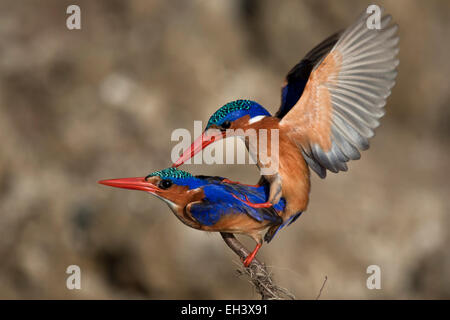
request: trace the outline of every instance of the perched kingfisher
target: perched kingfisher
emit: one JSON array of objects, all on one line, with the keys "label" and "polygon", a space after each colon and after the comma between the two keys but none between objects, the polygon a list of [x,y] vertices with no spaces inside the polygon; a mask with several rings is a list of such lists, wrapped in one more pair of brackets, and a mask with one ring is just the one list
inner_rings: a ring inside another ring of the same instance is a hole
[{"label": "perched kingfisher", "polygon": [[[165,201],[179,220],[190,227],[205,231],[211,231],[244,234],[254,239],[257,244],[254,250],[244,261],[244,266],[248,267],[256,255],[263,242],[262,232],[267,228],[270,228],[263,239],[269,243],[277,231],[286,225],[280,217],[286,205],[285,201],[282,197],[279,202],[268,208],[254,208],[247,205],[242,201],[262,202],[267,200],[269,195],[269,185],[253,186],[231,183],[226,178],[207,176],[194,176],[187,172],[174,168],[168,168],[150,174],[145,177],[115,179],[98,181],[101,184],[121,188],[145,191]],[[297,217],[302,213],[298,212]]]},{"label": "perched kingfisher", "polygon": [[[379,124],[379,119],[385,114],[384,107],[394,85],[398,66],[398,26],[391,23],[391,15],[384,15],[380,20],[380,29],[370,29],[367,20],[370,14],[364,13],[353,24],[343,31],[334,34],[315,47],[287,74],[281,93],[281,105],[274,117],[259,104],[249,100],[239,100],[227,103],[219,109],[211,116],[203,133],[181,156],[172,166],[177,167],[213,142],[232,135],[238,136],[249,129],[259,130],[266,129],[269,144],[272,129],[277,129],[279,137],[279,147],[278,158],[278,170],[272,174],[263,174],[259,184],[270,183],[269,201],[263,202],[245,201],[246,205],[257,208],[268,207],[276,203],[283,197],[286,202],[286,208],[280,213],[284,223],[295,220],[298,213],[306,210],[310,191],[310,168],[322,178],[326,178],[326,169],[332,172],[347,171],[347,161],[360,159],[360,151],[369,149],[369,139],[374,136],[374,130]],[[260,170],[266,165],[259,160],[260,150],[255,146],[257,154],[257,164]],[[246,145],[250,152],[252,142],[246,137]],[[226,129],[241,129],[237,133]]]}]

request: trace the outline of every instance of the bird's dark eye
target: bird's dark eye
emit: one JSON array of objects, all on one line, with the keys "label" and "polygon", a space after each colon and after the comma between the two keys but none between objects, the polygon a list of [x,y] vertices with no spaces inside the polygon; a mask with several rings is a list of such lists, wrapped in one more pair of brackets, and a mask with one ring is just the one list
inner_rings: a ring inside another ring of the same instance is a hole
[{"label": "bird's dark eye", "polygon": [[158,185],[159,188],[163,189],[167,189],[171,187],[173,183],[171,182],[173,181],[169,180],[165,179],[166,180],[161,180]]},{"label": "bird's dark eye", "polygon": [[221,128],[226,129],[227,129],[231,126],[231,122],[229,121],[225,121],[221,124]]}]

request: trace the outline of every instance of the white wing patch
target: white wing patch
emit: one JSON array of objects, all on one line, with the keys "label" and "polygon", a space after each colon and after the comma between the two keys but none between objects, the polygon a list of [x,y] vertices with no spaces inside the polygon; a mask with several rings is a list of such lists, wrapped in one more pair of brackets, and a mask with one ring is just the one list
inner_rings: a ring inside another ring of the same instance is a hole
[{"label": "white wing patch", "polygon": [[252,124],[257,122],[261,120],[267,116],[261,115],[257,115],[259,116],[256,116],[252,118],[248,121],[248,124]]}]

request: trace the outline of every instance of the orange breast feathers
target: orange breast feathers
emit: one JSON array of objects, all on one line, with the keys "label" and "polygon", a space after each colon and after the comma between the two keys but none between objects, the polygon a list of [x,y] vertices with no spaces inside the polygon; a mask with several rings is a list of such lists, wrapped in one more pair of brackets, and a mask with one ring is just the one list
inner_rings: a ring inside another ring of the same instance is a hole
[{"label": "orange breast feathers", "polygon": [[244,213],[237,213],[235,214],[229,214],[222,216],[220,220],[215,224],[211,226],[201,226],[200,230],[208,231],[212,231],[227,232],[232,233],[245,234],[253,238],[258,243],[262,241],[262,237],[261,232],[272,224],[266,220],[259,222],[248,215]]},{"label": "orange breast feathers", "polygon": [[[290,136],[292,129],[280,126],[280,119],[273,117],[267,117],[245,128],[255,129],[258,133],[258,138],[260,139],[258,130],[267,129],[268,144],[267,149],[267,156],[270,157],[270,165],[277,163],[274,169],[276,169],[273,175],[265,175],[267,180],[273,183],[277,183],[281,182],[282,196],[287,200],[287,206],[283,215],[290,215],[306,209],[308,203],[310,187],[310,172],[299,147],[296,143]],[[260,149],[261,145],[258,145],[258,166],[261,168],[269,166],[260,162],[261,158]],[[278,130],[278,139],[272,139],[272,130]],[[251,142],[247,141],[247,147],[251,150]],[[278,147],[274,148],[273,143],[278,143]],[[277,174],[281,180],[274,179]]]}]

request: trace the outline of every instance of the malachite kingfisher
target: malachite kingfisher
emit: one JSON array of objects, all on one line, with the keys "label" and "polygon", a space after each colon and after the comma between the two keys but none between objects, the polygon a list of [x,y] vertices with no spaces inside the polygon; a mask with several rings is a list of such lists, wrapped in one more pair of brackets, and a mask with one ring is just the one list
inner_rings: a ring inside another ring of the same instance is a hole
[{"label": "malachite kingfisher", "polygon": [[[397,34],[398,26],[392,23],[390,15],[380,15],[380,29],[370,29],[367,22],[369,14],[364,12],[351,26],[330,36],[309,52],[286,76],[281,92],[281,106],[274,116],[258,103],[250,100],[239,100],[227,103],[215,112],[210,118],[202,135],[181,156],[172,166],[178,167],[213,142],[228,136],[239,135],[249,129],[258,130],[265,129],[270,144],[271,129],[277,129],[279,137],[278,162],[278,169],[274,174],[266,175],[261,172],[264,164],[260,162],[258,153],[257,163],[262,175],[260,183],[270,183],[269,201],[263,203],[247,202],[248,206],[259,207],[270,206],[276,203],[283,197],[286,201],[286,208],[280,214],[285,223],[307,208],[310,190],[310,168],[322,178],[326,178],[326,170],[336,173],[347,170],[347,161],[360,159],[360,151],[369,149],[369,139],[374,136],[374,130],[379,124],[379,119],[385,114],[384,107],[394,85],[399,61],[397,57],[399,38]],[[251,142],[246,136],[245,140],[248,150]]]},{"label": "malachite kingfisher", "polygon": [[264,237],[265,242],[270,242],[277,231],[289,223],[294,221],[302,212],[298,212],[289,222],[284,223],[280,217],[287,204],[282,197],[276,204],[268,208],[256,208],[246,205],[245,201],[260,202],[268,201],[270,185],[253,186],[233,183],[222,177],[204,176],[194,176],[187,172],[174,168],[167,168],[150,174],[145,177],[115,179],[98,181],[102,184],[120,188],[145,191],[166,202],[177,218],[186,225],[198,230],[222,232],[247,235],[255,240],[257,244],[254,250],[244,261],[244,266],[248,267],[256,255],[263,242],[263,231],[269,228]]}]

